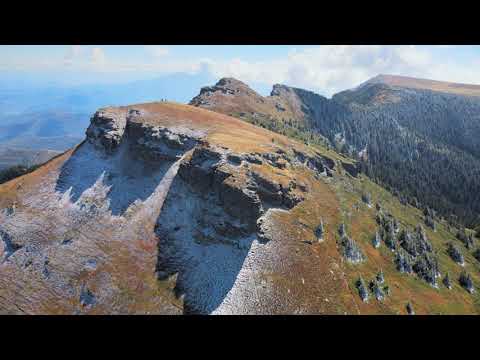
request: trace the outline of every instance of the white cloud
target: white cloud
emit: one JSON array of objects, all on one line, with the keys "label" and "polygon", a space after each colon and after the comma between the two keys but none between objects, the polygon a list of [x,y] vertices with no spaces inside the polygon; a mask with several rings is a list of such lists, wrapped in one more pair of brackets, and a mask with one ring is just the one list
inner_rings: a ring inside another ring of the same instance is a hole
[{"label": "white cloud", "polygon": [[150,46],[145,46],[145,48],[149,54],[155,58],[161,58],[166,56],[170,54],[170,52],[169,48],[163,46],[155,45],[148,45]]},{"label": "white cloud", "polygon": [[90,56],[91,64],[95,67],[102,67],[106,65],[107,61],[107,59],[105,53],[103,49],[99,47],[93,47],[91,51],[91,58]]},{"label": "white cloud", "polygon": [[68,48],[68,49],[65,55],[64,60],[64,64],[68,66],[72,65],[79,57],[83,52],[83,50],[82,46],[78,45],[73,45]]},{"label": "white cloud", "polygon": [[418,77],[444,81],[474,83],[480,84],[480,72],[477,71],[480,60],[467,63],[456,57],[456,48],[447,53],[442,52],[440,57],[435,51],[439,46],[415,46],[411,45],[391,46],[330,45],[328,46],[316,46],[304,49],[298,49],[290,51],[287,56],[267,61],[248,61],[237,59],[209,63],[209,69],[215,77],[231,76],[249,83],[262,83],[271,85],[275,83],[283,83],[288,85],[312,90],[324,95],[330,96],[337,92],[354,87],[374,76],[381,74],[388,74]]},{"label": "white cloud", "polygon": [[384,46],[372,45],[366,46],[336,45],[328,46],[319,46],[292,51],[284,58],[280,58],[266,62],[251,62],[235,59],[224,62],[214,62],[209,65],[209,69],[216,77],[229,76],[235,77],[247,82],[259,82],[268,84],[283,83],[293,86],[307,88],[326,95],[331,95],[336,92],[353,87],[368,79],[381,73],[429,77],[433,72],[433,58],[427,49],[414,46]]},{"label": "white cloud", "polygon": [[[305,48],[293,48],[282,56],[253,60],[248,55],[232,57],[202,58],[196,56],[196,50],[191,50],[190,56],[172,54],[171,47],[160,46],[126,47],[121,51],[112,48],[107,54],[102,46],[70,46],[64,55],[57,57],[44,54],[34,57],[16,56],[12,53],[7,56],[0,56],[0,69],[15,70],[53,71],[65,65],[71,73],[77,72],[83,74],[101,74],[114,80],[121,78],[151,78],[173,73],[197,73],[207,71],[216,78],[231,76],[250,84],[271,86],[277,82],[307,89],[329,96],[335,93],[355,86],[379,74],[389,74],[420,77],[453,82],[476,83],[480,84],[480,74],[478,70],[480,63],[479,48],[459,46],[452,47],[426,46],[393,46],[373,45],[365,46],[343,45],[313,46]],[[266,53],[263,48],[259,53]]]}]

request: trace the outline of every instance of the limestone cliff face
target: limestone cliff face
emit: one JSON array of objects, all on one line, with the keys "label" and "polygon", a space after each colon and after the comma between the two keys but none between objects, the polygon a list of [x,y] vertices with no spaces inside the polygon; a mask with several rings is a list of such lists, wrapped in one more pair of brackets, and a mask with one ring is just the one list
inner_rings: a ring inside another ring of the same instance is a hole
[{"label": "limestone cliff face", "polygon": [[[265,272],[281,273],[289,270],[280,268],[291,262],[290,255],[281,253],[281,241],[290,241],[277,222],[307,199],[311,190],[300,171],[309,171],[309,176],[329,178],[327,160],[280,137],[272,143],[278,136],[235,119],[193,107],[162,103],[99,109],[92,117],[85,142],[21,180],[15,180],[5,187],[16,200],[2,203],[5,208],[0,214],[0,310],[6,313],[203,313],[270,313],[280,311],[294,311],[296,301],[275,308],[280,289],[263,278]],[[262,281],[266,286],[254,296],[249,293]]]},{"label": "limestone cliff face", "polygon": [[119,145],[125,131],[126,123],[126,115],[124,111],[117,111],[115,112],[107,109],[103,109],[96,112],[92,118],[91,123],[86,132],[88,141],[98,147],[105,149],[108,153],[112,153]]}]

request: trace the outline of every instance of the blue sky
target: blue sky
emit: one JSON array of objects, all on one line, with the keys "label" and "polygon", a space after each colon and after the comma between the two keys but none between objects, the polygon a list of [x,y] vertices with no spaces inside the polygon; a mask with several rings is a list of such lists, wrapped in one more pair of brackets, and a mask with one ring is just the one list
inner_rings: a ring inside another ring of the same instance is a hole
[{"label": "blue sky", "polygon": [[78,46],[73,45],[57,46],[11,46],[1,45],[0,50],[0,82],[20,85],[29,83],[53,85],[110,84],[158,78],[173,73],[199,74],[207,73],[214,78],[233,76],[249,84],[253,83],[261,87],[271,87],[275,82],[305,88],[329,96],[336,92],[352,87],[380,73],[420,77],[446,81],[480,84],[480,46],[474,46],[302,46],[215,46],[211,45],[177,46],[108,46],[104,45]]}]

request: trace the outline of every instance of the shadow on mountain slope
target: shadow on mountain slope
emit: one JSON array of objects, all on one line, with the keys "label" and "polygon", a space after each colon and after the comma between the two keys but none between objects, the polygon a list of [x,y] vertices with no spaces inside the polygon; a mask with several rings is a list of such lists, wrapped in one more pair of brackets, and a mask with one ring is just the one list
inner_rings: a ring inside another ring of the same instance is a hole
[{"label": "shadow on mountain slope", "polygon": [[145,201],[154,191],[172,163],[168,162],[152,165],[133,158],[128,149],[128,143],[120,148],[117,154],[108,157],[93,148],[91,144],[85,142],[76,150],[62,167],[55,188],[56,192],[65,193],[70,189],[70,200],[75,203],[79,201],[80,206],[93,201],[104,200],[109,202],[109,207],[113,215],[121,216],[135,201]]},{"label": "shadow on mountain slope", "polygon": [[156,225],[156,232],[158,239],[158,256],[157,271],[160,279],[164,279],[177,273],[176,292],[178,296],[184,295],[184,313],[189,314],[210,314],[221,305],[236,282],[256,235],[244,230],[238,220],[225,213],[214,191],[200,192],[194,190],[177,176],[173,182]]}]

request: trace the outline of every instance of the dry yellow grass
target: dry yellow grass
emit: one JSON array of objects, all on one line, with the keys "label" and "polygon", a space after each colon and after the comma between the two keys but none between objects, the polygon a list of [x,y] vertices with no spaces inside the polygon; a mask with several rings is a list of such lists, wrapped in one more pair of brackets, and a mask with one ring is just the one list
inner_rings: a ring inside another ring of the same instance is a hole
[{"label": "dry yellow grass", "polygon": [[459,83],[455,83],[407,77],[391,75],[380,75],[374,80],[393,86],[421,89],[436,91],[461,95],[476,96],[480,96],[480,85],[465,84]]}]

